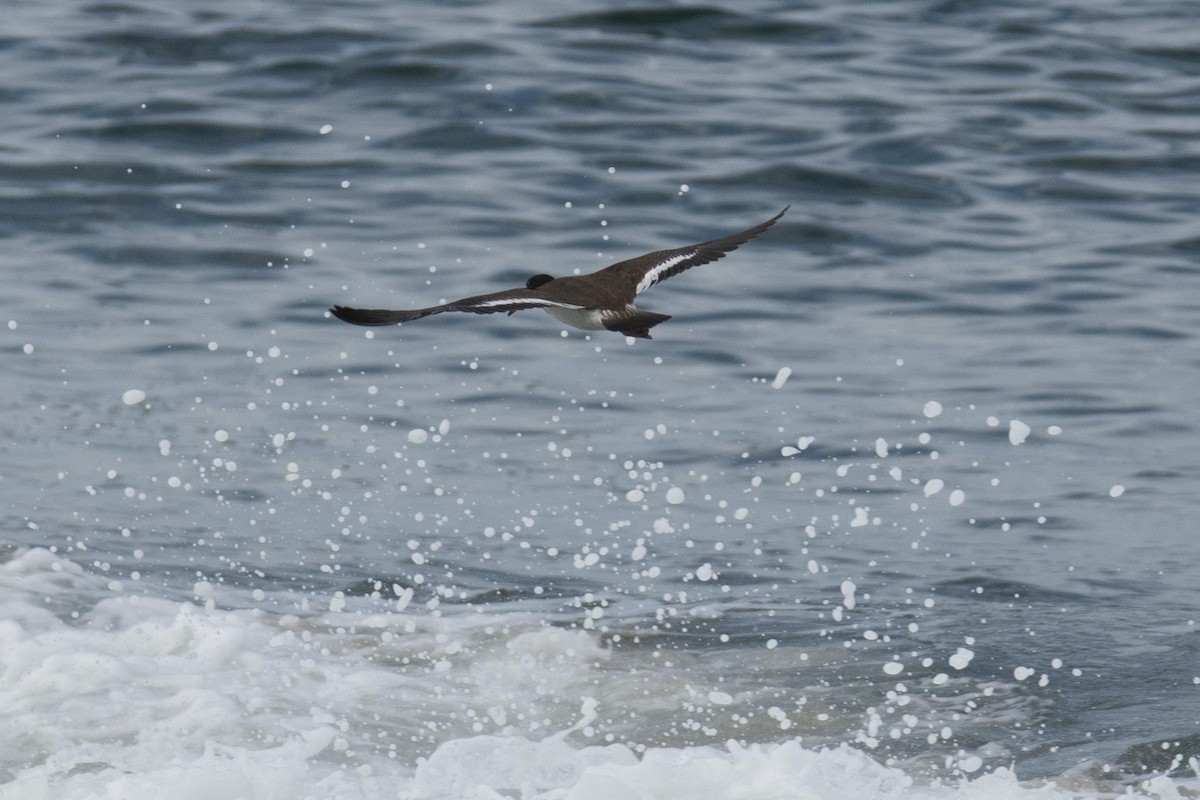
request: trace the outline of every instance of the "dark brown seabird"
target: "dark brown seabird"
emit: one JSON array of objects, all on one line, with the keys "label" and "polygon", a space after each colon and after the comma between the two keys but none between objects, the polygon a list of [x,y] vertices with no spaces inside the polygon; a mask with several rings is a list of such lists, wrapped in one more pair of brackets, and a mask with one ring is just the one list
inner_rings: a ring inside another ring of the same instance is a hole
[{"label": "dark brown seabird", "polygon": [[693,267],[717,260],[768,229],[787,212],[789,205],[773,218],[746,230],[717,239],[674,249],[657,251],[611,265],[594,273],[558,278],[542,273],[528,279],[526,287],[470,297],[427,308],[409,310],[365,309],[336,306],[329,309],[334,316],[349,323],[366,326],[380,326],[408,322],[435,314],[453,311],[485,314],[542,308],[564,324],[585,330],[610,330],[632,337],[650,339],[650,329],[672,317],[642,310],[632,305],[636,296],[658,283]]}]

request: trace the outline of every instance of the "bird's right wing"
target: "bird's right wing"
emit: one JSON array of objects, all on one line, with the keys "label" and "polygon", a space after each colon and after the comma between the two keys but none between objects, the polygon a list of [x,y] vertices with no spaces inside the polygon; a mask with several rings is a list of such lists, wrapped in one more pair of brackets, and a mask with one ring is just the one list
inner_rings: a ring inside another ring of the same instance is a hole
[{"label": "bird's right wing", "polygon": [[602,270],[598,274],[612,274],[635,279],[634,295],[640,294],[656,284],[695,266],[706,264],[719,259],[748,241],[766,231],[788,211],[789,206],[772,218],[749,229],[710,241],[673,249],[657,251],[614,264]]}]

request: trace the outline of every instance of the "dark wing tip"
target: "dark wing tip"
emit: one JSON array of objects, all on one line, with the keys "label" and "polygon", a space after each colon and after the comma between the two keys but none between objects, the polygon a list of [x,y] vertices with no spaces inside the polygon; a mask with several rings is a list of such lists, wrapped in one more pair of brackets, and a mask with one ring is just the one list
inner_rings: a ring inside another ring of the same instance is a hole
[{"label": "dark wing tip", "polygon": [[417,319],[432,313],[429,309],[410,310],[362,309],[335,305],[329,309],[330,313],[339,319],[348,323],[365,326],[383,326],[406,322]]},{"label": "dark wing tip", "polygon": [[742,241],[743,242],[756,237],[764,232],[775,224],[780,219],[785,215],[790,208],[790,204],[783,208],[780,212],[769,219],[738,234],[734,234],[724,238],[727,240],[745,237]]},{"label": "dark wing tip", "polygon": [[[695,245],[691,247],[706,255],[712,260],[717,259],[763,233],[773,226],[790,208],[790,204],[777,214],[765,221],[745,230]],[[678,248],[675,252],[690,248]]]}]

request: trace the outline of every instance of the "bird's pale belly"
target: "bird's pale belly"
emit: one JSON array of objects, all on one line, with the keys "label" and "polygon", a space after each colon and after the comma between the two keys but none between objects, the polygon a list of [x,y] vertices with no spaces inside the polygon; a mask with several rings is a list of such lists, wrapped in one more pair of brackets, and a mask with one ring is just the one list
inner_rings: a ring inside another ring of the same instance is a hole
[{"label": "bird's pale belly", "polygon": [[582,330],[605,330],[600,311],[596,309],[579,309],[547,306],[544,310],[562,323]]}]

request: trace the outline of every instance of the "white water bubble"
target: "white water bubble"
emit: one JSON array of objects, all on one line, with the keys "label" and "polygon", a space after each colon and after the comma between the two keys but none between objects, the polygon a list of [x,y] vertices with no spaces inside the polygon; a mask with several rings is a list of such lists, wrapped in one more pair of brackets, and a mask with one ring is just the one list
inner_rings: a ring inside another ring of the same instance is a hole
[{"label": "white water bubble", "polygon": [[974,658],[974,652],[966,648],[959,647],[955,654],[951,655],[948,660],[949,665],[957,670],[965,669]]},{"label": "white water bubble", "polygon": [[982,768],[983,762],[980,757],[972,755],[961,759],[957,763],[957,767],[964,772],[971,773],[975,772]]},{"label": "white water bubble", "polygon": [[879,437],[875,443],[875,451],[877,456],[881,458],[887,457],[889,453],[889,445],[885,438]]},{"label": "white water bubble", "polygon": [[708,694],[708,701],[714,705],[729,705],[733,703],[733,697],[727,693],[719,691],[710,691]]},{"label": "white water bubble", "polygon": [[954,489],[949,496],[949,504],[956,507],[962,505],[965,501],[965,493],[960,489]]},{"label": "white water bubble", "polygon": [[223,429],[218,429],[214,434],[214,440],[221,443],[228,441],[229,435],[227,431]]},{"label": "white water bubble", "polygon": [[843,604],[847,610],[851,610],[855,608],[856,604],[856,600],[855,596],[857,589],[856,585],[853,581],[847,580],[841,583],[840,590],[843,596]]},{"label": "white water bubble", "polygon": [[1125,486],[1118,484],[1114,484],[1109,490],[1109,496],[1113,498],[1117,498],[1122,496],[1125,492]]},{"label": "white water bubble", "polygon": [[885,674],[893,676],[898,675],[904,671],[904,666],[902,663],[895,661],[889,661],[883,665],[883,670]]},{"label": "white water bubble", "polygon": [[324,124],[319,130],[320,135],[327,135],[333,131],[333,126],[330,124]]},{"label": "white water bubble", "polygon": [[426,430],[419,428],[414,428],[407,433],[407,438],[410,443],[417,444],[425,443],[430,436]]},{"label": "white water bubble", "polygon": [[674,486],[667,490],[666,497],[667,502],[673,505],[677,505],[682,504],[685,500],[685,493],[679,486]]},{"label": "white water bubble", "polygon": [[815,441],[815,437],[811,436],[803,436],[798,438],[797,443],[795,447],[786,446],[782,448],[781,453],[784,457],[793,456],[805,450]]},{"label": "white water bubble", "polygon": [[931,497],[944,489],[945,484],[943,480],[938,478],[933,478],[926,482],[923,489],[923,492],[926,497]]},{"label": "white water bubble", "polygon": [[1030,426],[1018,419],[1012,419],[1009,424],[1009,440],[1012,445],[1019,445],[1024,443],[1030,434],[1031,430]]},{"label": "white water bubble", "polygon": [[941,403],[935,400],[930,400],[923,406],[923,413],[926,418],[933,418],[939,416],[943,411],[943,407]]},{"label": "white water bubble", "polygon": [[785,384],[792,373],[792,368],[784,366],[780,368],[777,372],[771,384],[772,388],[777,389],[781,388]]},{"label": "white water bubble", "polygon": [[705,563],[698,567],[695,574],[698,580],[703,581],[710,581],[716,576],[711,563]]},{"label": "white water bubble", "polygon": [[414,597],[414,589],[407,587],[402,587],[397,584],[393,584],[393,592],[396,596],[395,607],[395,611],[400,612],[406,609]]},{"label": "white water bubble", "polygon": [[146,398],[146,392],[140,389],[128,389],[123,393],[122,398],[123,403],[127,405],[136,405],[143,402]]}]

